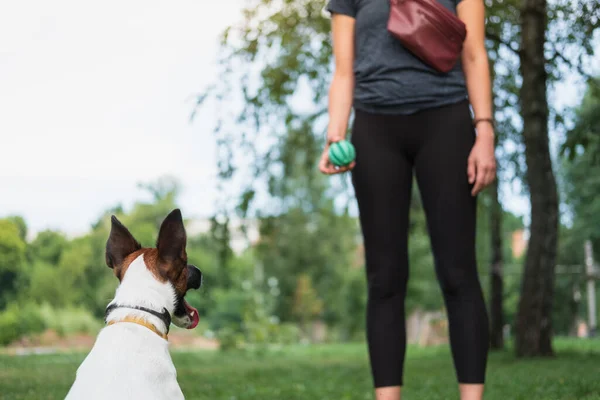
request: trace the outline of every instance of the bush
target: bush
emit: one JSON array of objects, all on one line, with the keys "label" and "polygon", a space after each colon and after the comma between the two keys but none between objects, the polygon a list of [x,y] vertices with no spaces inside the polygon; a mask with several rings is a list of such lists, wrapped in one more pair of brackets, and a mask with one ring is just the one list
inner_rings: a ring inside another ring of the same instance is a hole
[{"label": "bush", "polygon": [[219,348],[220,350],[225,351],[242,348],[246,341],[244,335],[240,330],[233,327],[226,327],[218,330]]},{"label": "bush", "polygon": [[281,324],[278,317],[274,315],[274,300],[278,292],[273,290],[261,292],[250,282],[245,281],[241,288],[228,291],[215,291],[216,308],[211,314],[211,327],[216,331],[221,350],[240,349],[252,349],[260,351],[271,345],[291,344],[299,342],[300,332],[297,326],[292,324]]},{"label": "bush", "polygon": [[84,333],[96,334],[103,325],[102,321],[97,319],[88,311],[82,308],[66,308],[58,309],[46,304],[39,306],[33,303],[28,303],[21,306],[15,303],[9,307],[0,314],[0,345],[5,346],[18,339],[40,333],[47,329],[52,329],[62,336],[71,334]]},{"label": "bush", "polygon": [[47,327],[38,307],[30,303],[20,307],[18,304],[13,304],[3,311],[0,315],[0,345],[7,345],[16,340],[22,337],[40,333]]},{"label": "bush", "polygon": [[95,334],[103,327],[103,322],[93,316],[91,312],[83,308],[77,308],[73,307],[56,309],[46,303],[40,307],[40,312],[47,328],[52,329],[62,336],[81,333]]},{"label": "bush", "polygon": [[0,345],[6,345],[19,338],[20,337],[19,328],[19,318],[18,311],[15,307],[10,307],[0,314]]},{"label": "bush", "polygon": [[228,329],[232,331],[238,330],[242,322],[242,310],[248,299],[248,294],[240,290],[235,290],[214,289],[212,294],[214,306],[214,308],[209,310],[208,317],[210,324],[210,329],[216,332]]}]

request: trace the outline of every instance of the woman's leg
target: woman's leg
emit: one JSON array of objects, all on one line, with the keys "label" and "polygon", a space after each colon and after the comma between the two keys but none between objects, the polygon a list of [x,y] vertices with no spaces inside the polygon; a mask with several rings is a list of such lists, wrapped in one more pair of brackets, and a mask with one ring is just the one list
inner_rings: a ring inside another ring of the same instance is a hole
[{"label": "woman's leg", "polygon": [[412,173],[412,164],[403,152],[397,117],[366,114],[359,111],[356,115],[352,136],[352,141],[356,148],[356,166],[352,173],[353,182],[360,213],[360,219],[364,241],[368,287],[367,324],[367,338],[372,372],[377,400],[400,400],[406,342],[404,302],[408,277],[408,256],[407,243],[408,215],[411,195]]},{"label": "woman's leg", "polygon": [[438,278],[443,292],[448,315],[451,347],[462,399],[478,399],[482,398],[488,351],[489,333],[487,312],[478,276],[475,251],[476,199],[470,193],[471,189],[467,176],[467,161],[475,138],[467,103],[426,111],[420,115],[423,128],[421,142],[415,160],[416,175],[426,214]]}]

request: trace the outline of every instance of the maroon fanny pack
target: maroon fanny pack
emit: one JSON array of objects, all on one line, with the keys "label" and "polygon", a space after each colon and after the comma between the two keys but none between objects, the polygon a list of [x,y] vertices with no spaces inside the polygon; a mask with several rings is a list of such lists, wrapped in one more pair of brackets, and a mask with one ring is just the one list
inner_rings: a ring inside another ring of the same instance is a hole
[{"label": "maroon fanny pack", "polygon": [[466,26],[460,19],[436,0],[390,0],[390,13],[387,27],[388,31],[402,43],[404,47],[424,62],[440,72],[448,72],[453,68],[461,54],[466,34]]}]

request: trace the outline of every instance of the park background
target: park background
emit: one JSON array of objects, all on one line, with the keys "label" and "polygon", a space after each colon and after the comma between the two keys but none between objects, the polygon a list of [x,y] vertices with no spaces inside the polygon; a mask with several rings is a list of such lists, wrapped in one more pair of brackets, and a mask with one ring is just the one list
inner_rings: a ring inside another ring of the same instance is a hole
[{"label": "park background", "polygon": [[[203,271],[205,287],[187,297],[201,311],[200,327],[190,332],[174,328],[170,337],[181,384],[188,398],[237,399],[369,399],[371,394],[364,336],[365,283],[364,264],[356,207],[348,175],[326,178],[315,169],[326,129],[326,96],[332,69],[330,27],[323,0],[226,0],[215,3],[186,0],[171,2],[111,1],[95,4],[65,0],[51,2],[29,1],[0,3],[0,376],[0,399],[63,398],[76,370],[103,324],[101,316],[118,283],[103,261],[110,215],[115,213],[144,245],[153,245],[161,221],[174,207],[180,207],[187,222],[189,259]],[[493,70],[499,180],[479,197],[478,256],[480,275],[491,315],[492,343],[488,391],[490,399],[599,399],[600,342],[595,335],[599,299],[594,294],[599,274],[593,251],[600,251],[600,132],[599,43],[600,5],[594,0],[487,0],[487,43]],[[415,189],[411,211],[410,242],[411,275],[407,303],[409,347],[406,398],[457,398],[447,336],[443,300],[435,278],[423,211]]]}]

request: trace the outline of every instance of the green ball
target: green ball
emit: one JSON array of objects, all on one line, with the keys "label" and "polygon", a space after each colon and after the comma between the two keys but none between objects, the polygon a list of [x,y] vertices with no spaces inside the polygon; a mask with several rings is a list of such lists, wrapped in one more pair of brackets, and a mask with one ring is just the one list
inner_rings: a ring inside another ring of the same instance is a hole
[{"label": "green ball", "polygon": [[346,140],[341,141],[332,143],[329,149],[329,158],[332,163],[336,166],[340,167],[347,166],[355,160],[356,154],[354,146],[350,142]]}]

